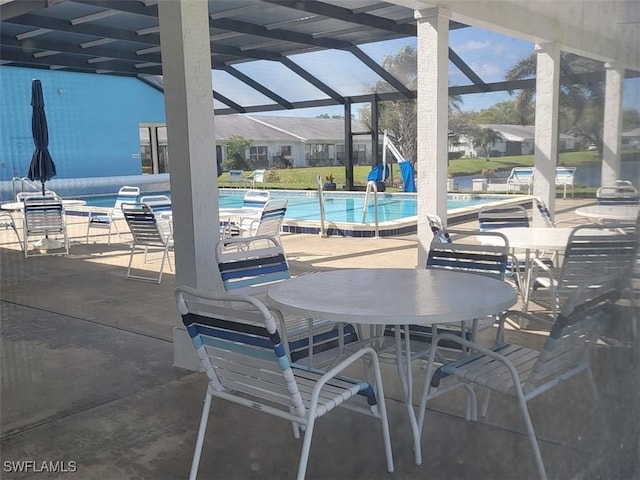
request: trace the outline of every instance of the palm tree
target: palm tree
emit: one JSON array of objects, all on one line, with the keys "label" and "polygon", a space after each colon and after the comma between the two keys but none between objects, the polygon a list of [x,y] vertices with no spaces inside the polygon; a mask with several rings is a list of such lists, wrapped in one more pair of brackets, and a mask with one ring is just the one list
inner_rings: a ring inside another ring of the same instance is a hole
[{"label": "palm tree", "polygon": [[497,132],[489,128],[482,128],[478,133],[476,137],[474,138],[473,143],[475,148],[481,147],[484,149],[486,162],[490,160],[490,156],[491,148],[499,141],[503,139],[499,132]]},{"label": "palm tree", "polygon": [[[603,66],[600,62],[562,51],[561,57],[564,73],[560,78],[559,106],[560,112],[560,131],[581,136],[596,144],[601,146],[602,134],[602,122],[594,124],[593,119],[594,113],[601,118],[596,112],[603,113],[604,97],[604,89],[603,82],[579,83],[571,73],[584,73],[601,70]],[[535,96],[535,88],[520,89],[515,99],[515,107],[523,125],[533,123],[535,109],[533,103]],[[536,53],[520,60],[508,71],[505,77],[508,81],[527,79],[536,77]],[[513,96],[513,91],[508,92]]]}]

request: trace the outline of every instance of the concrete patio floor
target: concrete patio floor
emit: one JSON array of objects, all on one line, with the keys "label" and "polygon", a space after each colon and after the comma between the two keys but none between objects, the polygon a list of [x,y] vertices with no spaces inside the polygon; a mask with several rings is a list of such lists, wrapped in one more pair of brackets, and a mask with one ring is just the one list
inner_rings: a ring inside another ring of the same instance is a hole
[{"label": "concrete patio floor", "polygon": [[[173,367],[172,328],[179,324],[173,296],[174,276],[169,271],[160,285],[124,280],[129,245],[116,241],[107,247],[104,237],[85,245],[83,224],[74,224],[70,257],[23,257],[11,231],[0,231],[0,285],[1,381],[0,402],[2,479],[42,478],[95,479],[180,479],[188,476],[206,384],[203,374]],[[494,394],[487,417],[475,423],[464,420],[464,397],[460,391],[430,401],[422,442],[424,461],[420,467],[414,464],[406,413],[393,365],[384,365],[384,382],[387,395],[396,473],[386,473],[380,430],[374,421],[343,409],[317,422],[307,475],[308,479],[525,479],[538,477],[517,405]],[[607,341],[597,346],[593,361],[599,396],[594,400],[583,377],[570,380],[530,404],[549,478],[640,479],[640,348],[629,332],[630,312],[622,308]],[[198,477],[204,479],[294,478],[301,442],[294,439],[288,423],[248,409],[215,400]],[[416,236],[376,239],[322,238],[306,235],[282,235],[283,243],[294,272],[351,267],[416,267]],[[507,335],[527,344],[539,344],[545,339],[539,332],[511,330]],[[42,462],[65,462],[57,465],[76,472],[35,474],[34,469],[42,469]],[[568,216],[578,200],[558,200],[558,209]],[[35,461],[30,471],[17,473],[12,462]],[[420,392],[425,371],[416,365],[416,392]]]}]

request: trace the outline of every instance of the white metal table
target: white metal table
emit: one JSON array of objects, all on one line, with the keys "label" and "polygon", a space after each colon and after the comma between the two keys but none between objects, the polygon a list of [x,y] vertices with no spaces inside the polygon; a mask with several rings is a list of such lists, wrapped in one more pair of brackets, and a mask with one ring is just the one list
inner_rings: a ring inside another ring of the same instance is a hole
[{"label": "white metal table", "polygon": [[[268,304],[284,313],[303,317],[365,325],[401,325],[418,324],[425,325],[458,322],[502,312],[515,304],[517,299],[517,293],[508,283],[479,275],[441,270],[417,269],[348,269],[322,272],[299,276],[281,283],[268,290],[267,299]],[[409,335],[405,336],[407,358],[402,358],[401,338],[397,328],[396,333],[396,343],[398,370],[404,378],[401,378],[413,436],[416,465],[422,462],[420,432],[412,402],[413,385]]]},{"label": "white metal table", "polygon": [[591,206],[581,207],[575,210],[575,213],[580,216],[592,219],[612,221],[631,222],[635,221],[640,213],[640,205],[593,205]]}]

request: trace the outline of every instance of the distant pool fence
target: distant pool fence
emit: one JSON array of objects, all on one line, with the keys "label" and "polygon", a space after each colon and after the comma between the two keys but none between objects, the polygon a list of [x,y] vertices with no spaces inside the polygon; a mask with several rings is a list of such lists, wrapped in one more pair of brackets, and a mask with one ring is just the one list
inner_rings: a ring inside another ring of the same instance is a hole
[{"label": "distant pool fence", "polygon": [[[169,174],[156,174],[152,175],[135,175],[123,176],[52,179],[46,182],[46,189],[53,191],[63,198],[79,198],[91,196],[116,194],[122,186],[138,186],[143,193],[160,192],[170,191],[170,183]],[[0,201],[6,202],[15,200],[16,193],[22,191],[32,191],[37,194],[40,190],[40,182],[31,182],[25,178],[14,178],[13,180],[0,182]]]}]

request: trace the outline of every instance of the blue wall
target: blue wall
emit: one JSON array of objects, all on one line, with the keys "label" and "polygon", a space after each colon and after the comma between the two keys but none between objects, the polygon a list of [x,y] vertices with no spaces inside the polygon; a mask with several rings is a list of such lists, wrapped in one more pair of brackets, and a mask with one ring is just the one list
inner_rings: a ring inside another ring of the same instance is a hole
[{"label": "blue wall", "polygon": [[0,66],[0,180],[26,176],[34,147],[31,130],[31,79],[36,78],[41,80],[49,129],[49,150],[56,164],[58,178],[94,177],[141,174],[140,146],[138,128],[139,123],[165,123],[164,95],[136,78]]}]

